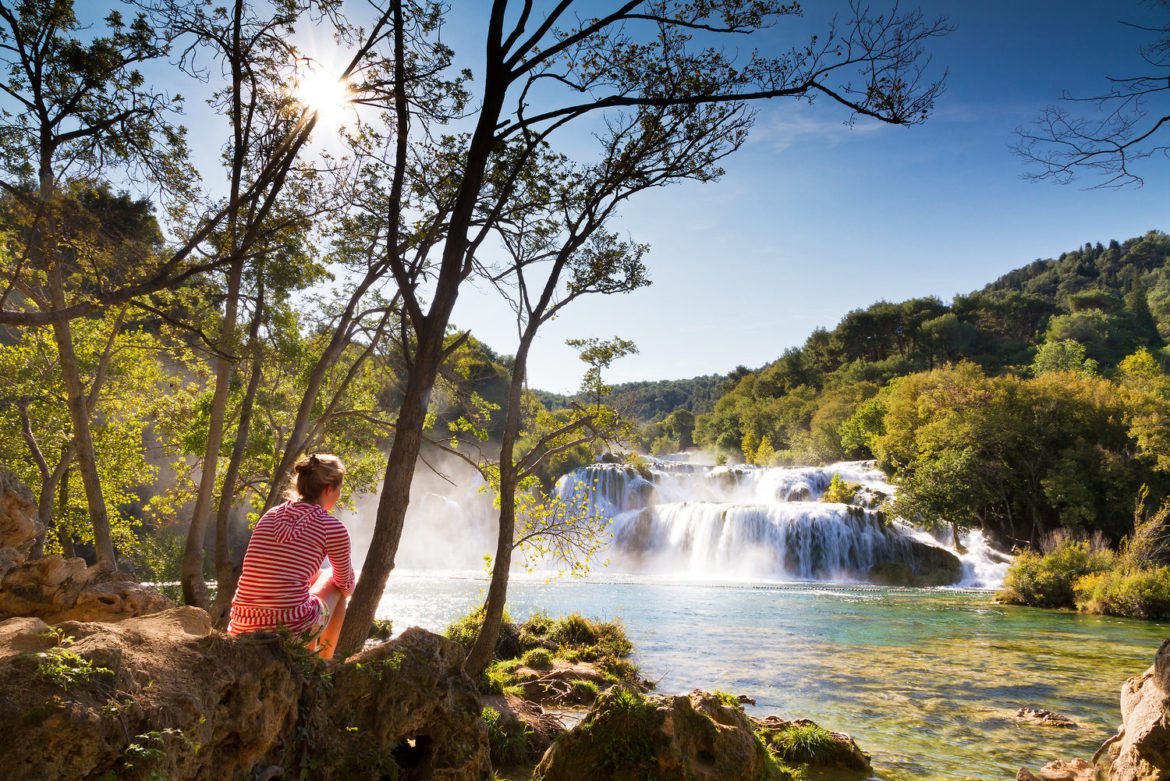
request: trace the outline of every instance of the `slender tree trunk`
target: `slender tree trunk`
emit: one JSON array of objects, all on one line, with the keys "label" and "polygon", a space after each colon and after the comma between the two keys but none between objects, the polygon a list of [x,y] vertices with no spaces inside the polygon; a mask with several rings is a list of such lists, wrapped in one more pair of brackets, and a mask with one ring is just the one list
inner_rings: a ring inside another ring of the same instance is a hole
[{"label": "slender tree trunk", "polygon": [[[62,555],[66,558],[72,558],[76,556],[72,535],[67,527],[58,524],[57,531],[58,539],[62,549]],[[68,506],[69,492],[70,470],[66,467],[59,485],[59,514],[62,518]]]},{"label": "slender tree trunk", "polygon": [[[86,494],[88,511],[93,528],[97,563],[116,569],[116,561],[108,515],[102,491],[90,426],[90,412],[85,389],[82,381],[73,341],[71,325],[68,320],[58,320],[53,323],[53,333],[59,355],[61,371],[67,394],[67,403],[73,428],[78,467]],[[55,258],[46,258],[49,269],[49,285],[52,308],[60,310],[65,308],[64,282],[60,262]]]},{"label": "slender tree trunk", "polygon": [[[516,484],[514,468],[505,470],[501,464],[500,508],[497,546],[488,593],[484,605],[483,622],[463,665],[466,674],[476,681],[491,662],[502,625],[503,613],[506,606],[515,531],[515,510]],[[509,476],[504,476],[506,470]]]},{"label": "slender tree trunk", "polygon": [[229,610],[239,576],[236,559],[231,548],[230,519],[236,485],[247,446],[255,398],[263,371],[259,335],[264,305],[262,288],[249,332],[249,350],[252,356],[252,364],[249,380],[241,406],[235,441],[225,475],[217,509],[215,549],[217,592],[211,618],[217,627],[222,628],[226,625]]},{"label": "slender tree trunk", "polygon": [[375,529],[357,586],[347,609],[346,619],[338,644],[342,658],[359,649],[364,641],[392,570],[410,498],[410,490],[415,466],[420,449],[427,408],[427,397],[434,382],[437,366],[426,367],[416,364],[416,370],[410,378],[395,427],[395,432],[376,513]]},{"label": "slender tree trunk", "polygon": [[[503,4],[496,3],[490,21],[484,96],[477,124],[471,138],[460,186],[451,215],[431,305],[427,315],[412,318],[416,334],[416,347],[401,411],[395,426],[395,434],[375,521],[375,530],[357,587],[350,603],[338,645],[342,657],[361,649],[394,563],[403,528],[416,461],[419,453],[429,397],[444,351],[444,336],[463,280],[468,273],[468,236],[490,156],[496,143],[495,132],[507,88],[502,47]],[[404,50],[402,2],[393,3],[395,31],[396,81],[399,144],[396,177],[401,176],[406,141],[404,116],[407,110],[402,82]],[[394,227],[400,218],[397,195],[393,193],[389,219]],[[390,230],[389,252],[397,251],[396,230]],[[414,291],[402,290],[403,296],[409,299]]]},{"label": "slender tree trunk", "polygon": [[231,381],[235,365],[228,357],[235,348],[236,323],[244,260],[236,258],[229,269],[228,292],[216,359],[216,379],[209,419],[207,439],[195,508],[191,518],[182,565],[181,580],[186,604],[208,609],[209,605],[206,583],[203,578],[204,542],[212,499],[216,483],[219,452],[222,445],[224,422]]},{"label": "slender tree trunk", "polygon": [[519,432],[523,388],[528,350],[536,328],[530,328],[526,333],[514,360],[505,425],[501,441],[499,469],[500,473],[500,504],[497,545],[488,593],[485,603],[483,621],[478,634],[464,662],[463,669],[475,681],[491,662],[501,628],[506,601],[515,536],[515,509],[517,484],[519,476],[514,461],[515,442]]}]

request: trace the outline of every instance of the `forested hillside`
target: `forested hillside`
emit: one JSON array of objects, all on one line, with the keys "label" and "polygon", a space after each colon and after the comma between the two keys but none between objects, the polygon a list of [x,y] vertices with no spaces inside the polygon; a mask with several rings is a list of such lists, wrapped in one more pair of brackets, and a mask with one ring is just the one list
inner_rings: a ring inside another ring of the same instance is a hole
[{"label": "forested hillside", "polygon": [[[675,410],[684,409],[696,414],[710,412],[719,398],[729,389],[727,382],[729,378],[722,375],[706,375],[687,379],[631,382],[613,385],[609,398],[612,406],[640,424],[663,418]],[[566,406],[575,401],[580,402],[584,400],[580,394],[566,395],[535,390],[536,397],[546,406],[556,409]]]},{"label": "forested hillside", "polygon": [[1170,490],[1170,380],[1166,373],[1166,338],[1170,336],[1170,235],[1155,232],[1123,242],[1088,245],[1052,260],[1038,260],[948,304],[934,297],[880,303],[848,313],[835,328],[814,330],[805,343],[757,371],[746,373],[695,423],[695,442],[737,460],[759,463],[829,462],[840,459],[876,457],[901,485],[901,510],[926,521],[947,519],[990,528],[1013,540],[1035,540],[1056,526],[1103,532],[1116,540],[1130,529],[1134,498],[1143,484],[1158,498]]}]

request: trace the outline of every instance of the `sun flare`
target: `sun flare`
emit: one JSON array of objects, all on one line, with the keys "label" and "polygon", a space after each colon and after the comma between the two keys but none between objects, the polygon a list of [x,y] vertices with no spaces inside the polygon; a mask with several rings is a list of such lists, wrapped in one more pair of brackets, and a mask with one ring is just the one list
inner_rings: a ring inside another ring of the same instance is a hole
[{"label": "sun flare", "polygon": [[307,69],[300,75],[294,93],[298,102],[317,114],[318,125],[326,129],[336,130],[346,123],[353,108],[353,93],[348,83],[325,69],[318,67]]}]

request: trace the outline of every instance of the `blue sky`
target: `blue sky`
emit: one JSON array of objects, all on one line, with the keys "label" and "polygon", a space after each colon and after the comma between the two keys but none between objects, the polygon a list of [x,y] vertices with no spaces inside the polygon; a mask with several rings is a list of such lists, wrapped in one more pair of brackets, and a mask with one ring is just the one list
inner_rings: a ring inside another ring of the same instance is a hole
[{"label": "blue sky", "polygon": [[[751,142],[727,163],[725,177],[712,185],[684,185],[648,194],[623,210],[622,228],[652,247],[648,263],[653,285],[630,295],[580,301],[545,329],[530,361],[532,386],[561,391],[574,389],[580,376],[580,364],[562,342],[572,336],[620,334],[637,342],[641,353],[614,364],[609,381],[679,378],[729,371],[737,365],[758,367],[798,344],[816,327],[832,327],[845,312],[878,301],[936,294],[943,299],[978,288],[1010,269],[1092,242],[1127,238],[1167,226],[1170,165],[1150,162],[1143,189],[1089,190],[1090,180],[1064,186],[1023,180],[1024,163],[1010,152],[1014,129],[1029,123],[1064,90],[1092,95],[1106,87],[1105,76],[1129,73],[1138,66],[1138,46],[1150,37],[1119,22],[1151,20],[1150,7],[1138,2],[922,2],[926,14],[948,16],[956,31],[932,45],[935,66],[948,69],[947,89],[925,126],[905,128],[863,124],[845,127],[846,114],[826,104],[772,103],[761,108]],[[513,337],[506,313],[482,290],[462,295],[454,318],[505,353]],[[464,33],[453,35],[457,51]]]},{"label": "blue sky", "polygon": [[[1166,229],[1170,168],[1164,160],[1145,164],[1146,187],[1122,190],[1087,189],[1092,179],[1065,186],[1023,180],[1024,163],[1010,152],[1014,129],[1029,123],[1064,91],[1092,95],[1107,88],[1106,75],[1126,75],[1139,67],[1138,47],[1151,36],[1120,24],[1158,19],[1147,3],[1040,0],[926,0],[919,4],[928,16],[948,16],[956,31],[931,45],[935,68],[949,71],[947,89],[926,125],[907,129],[867,123],[846,127],[847,114],[827,103],[776,102],[762,105],[750,142],[726,163],[726,175],[717,184],[677,186],[644,195],[624,209],[619,227],[652,247],[648,262],[653,286],[628,295],[580,301],[544,329],[530,360],[531,386],[569,392],[578,385],[583,367],[563,341],[570,337],[619,335],[636,341],[641,354],[618,361],[607,376],[610,381],[680,378],[762,365],[802,342],[815,327],[832,327],[845,312],[878,301],[936,294],[944,300],[979,287],[1012,268],[1085,244]],[[489,290],[470,287],[461,294],[453,320],[502,353],[512,352],[515,338],[511,315]],[[455,0],[452,20],[443,33],[465,66],[478,69],[485,19],[483,0]],[[807,3],[808,17],[766,33],[759,45],[786,47],[823,28],[829,13],[846,9],[844,1]],[[187,103],[197,158],[213,163],[217,149],[199,146],[207,138],[219,144],[222,134],[197,132],[211,118],[193,98]],[[564,149],[587,159],[592,154],[585,133],[576,133]],[[175,90],[191,93],[190,84],[176,80]]]}]

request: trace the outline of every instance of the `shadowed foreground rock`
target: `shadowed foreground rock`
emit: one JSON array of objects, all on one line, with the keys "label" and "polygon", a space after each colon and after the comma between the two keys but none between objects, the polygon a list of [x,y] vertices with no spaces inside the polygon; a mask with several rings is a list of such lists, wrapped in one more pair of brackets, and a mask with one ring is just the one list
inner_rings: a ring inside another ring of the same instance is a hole
[{"label": "shadowed foreground rock", "polygon": [[286,646],[278,636],[265,633],[236,638],[212,630],[206,612],[195,608],[179,608],[114,624],[66,622],[53,629],[34,617],[0,622],[0,768],[10,781],[194,779],[312,778],[317,779],[389,778],[479,781],[490,776],[487,741],[473,687],[460,670],[461,652],[454,643],[416,628],[329,671],[316,659]]},{"label": "shadowed foreground rock", "polygon": [[[545,755],[532,776],[541,781],[577,781],[590,778],[636,781],[652,778],[662,781],[785,781],[796,777],[792,769],[799,764],[812,776],[847,781],[871,776],[868,759],[847,736],[823,731],[808,722],[784,722],[778,719],[753,720],[738,706],[717,695],[699,691],[683,696],[642,696],[628,690],[615,688],[605,693],[582,722],[559,739]],[[795,725],[814,729],[830,738],[817,754],[786,763],[776,750],[764,746]]]},{"label": "shadowed foreground rock", "polygon": [[156,612],[172,607],[172,603],[156,591],[140,584],[127,576],[110,572],[102,566],[89,567],[83,559],[51,555],[31,560],[27,559],[36,539],[44,530],[36,519],[36,506],[33,494],[12,472],[0,465],[0,620],[20,616],[36,616],[50,623],[65,621],[115,621]]}]

